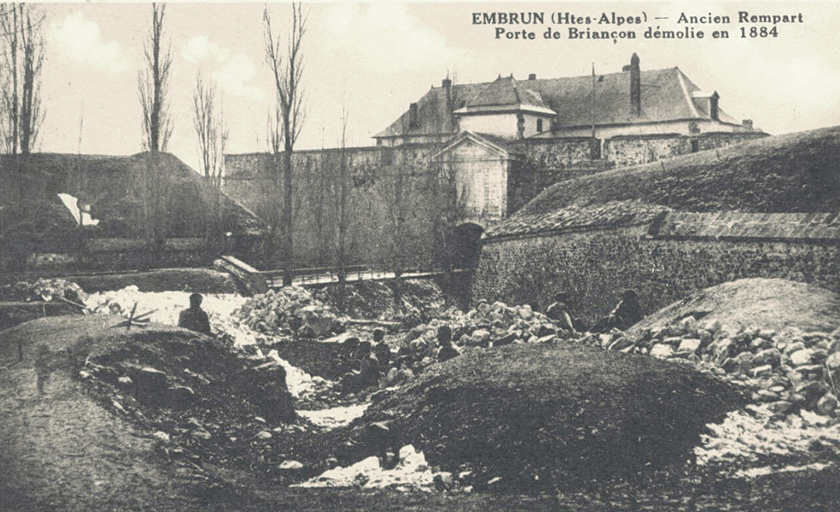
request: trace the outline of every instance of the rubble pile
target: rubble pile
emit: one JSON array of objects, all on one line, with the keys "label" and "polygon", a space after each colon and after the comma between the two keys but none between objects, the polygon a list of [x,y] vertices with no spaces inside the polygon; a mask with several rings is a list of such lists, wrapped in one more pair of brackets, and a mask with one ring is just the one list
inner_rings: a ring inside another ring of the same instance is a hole
[{"label": "rubble pile", "polygon": [[[689,457],[709,422],[722,421],[727,413],[746,403],[743,394],[727,383],[689,367],[672,365],[646,357],[623,357],[616,353],[568,343],[538,343],[539,339],[490,349],[474,347],[444,364],[432,364],[410,382],[374,399],[355,429],[348,431],[348,444],[364,444],[364,426],[386,423],[395,438],[389,446],[412,444],[423,452],[429,463],[451,473],[462,487],[519,492],[526,490],[554,490],[596,480],[605,481],[683,463]],[[363,457],[335,454],[340,461],[356,462]],[[487,306],[491,310],[499,311],[499,306]]]},{"label": "rubble pile", "polygon": [[71,301],[75,303],[82,303],[86,300],[87,295],[78,284],[64,279],[56,278],[48,279],[40,278],[33,282],[22,281],[7,285],[0,288],[0,297],[3,300],[20,301],[42,301],[46,302],[59,301],[63,299]]},{"label": "rubble pile", "polygon": [[313,290],[312,295],[335,310],[353,318],[401,321],[405,325],[410,326],[429,321],[437,316],[445,307],[446,300],[440,288],[431,280],[404,280],[401,285],[401,308],[397,308],[393,285],[381,282],[359,282],[346,285],[343,295],[339,287],[329,287]]},{"label": "rubble pile", "polygon": [[702,435],[702,444],[694,449],[698,466],[714,466],[718,472],[730,473],[734,476],[748,478],[763,474],[768,474],[806,463],[811,465],[835,461],[840,452],[840,425],[829,418],[801,409],[798,414],[790,414],[781,419],[777,418],[777,413],[768,404],[749,405],[743,410],[730,412],[722,423],[708,425],[708,433]]},{"label": "rubble pile", "polygon": [[[462,351],[468,351],[476,347],[488,348],[514,344],[532,343],[548,343],[571,337],[570,333],[559,327],[550,319],[542,313],[533,311],[529,305],[509,306],[501,302],[490,304],[481,300],[474,309],[464,312],[453,307],[448,309],[437,318],[427,323],[421,324],[411,329],[399,343],[398,349],[412,360],[411,367],[416,371],[425,367],[434,362],[436,352],[440,346],[437,337],[439,328],[446,325],[452,330],[452,343]],[[399,372],[390,372],[381,385],[392,386],[405,380],[406,374]]]},{"label": "rubble pile", "polygon": [[255,296],[246,301],[232,313],[240,322],[255,331],[275,336],[291,337],[295,335],[299,338],[324,338],[343,331],[343,324],[341,320],[331,308],[312,296],[308,290],[294,285]]},{"label": "rubble pile", "polygon": [[840,329],[832,333],[814,332],[805,333],[788,330],[782,333],[764,329],[743,329],[733,335],[729,334],[718,321],[700,323],[691,315],[656,330],[647,329],[634,336],[626,336],[618,332],[602,335],[588,335],[579,342],[628,353],[640,353],[667,360],[684,360],[750,388],[754,402],[767,404],[768,408],[781,415],[803,409],[830,416],[840,415],[838,404],[838,386],[840,382]]}]

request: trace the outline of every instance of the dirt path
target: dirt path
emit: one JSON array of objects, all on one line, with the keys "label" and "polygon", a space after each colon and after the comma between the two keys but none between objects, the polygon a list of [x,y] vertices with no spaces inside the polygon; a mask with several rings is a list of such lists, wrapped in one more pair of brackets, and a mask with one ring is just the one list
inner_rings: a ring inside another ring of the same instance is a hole
[{"label": "dirt path", "polygon": [[7,510],[103,510],[109,508],[156,510],[178,510],[200,504],[195,494],[197,470],[168,463],[155,449],[156,441],[86,397],[82,384],[69,379],[69,375],[59,372],[54,373],[44,387],[45,394],[38,393],[36,372],[31,367],[3,371],[0,375],[0,422],[2,426],[0,460],[5,476],[0,481],[0,508]]}]

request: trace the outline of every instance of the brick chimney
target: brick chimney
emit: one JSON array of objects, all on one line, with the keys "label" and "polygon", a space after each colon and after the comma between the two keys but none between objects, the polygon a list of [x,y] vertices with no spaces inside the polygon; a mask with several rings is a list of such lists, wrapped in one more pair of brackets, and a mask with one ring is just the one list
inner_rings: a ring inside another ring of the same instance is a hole
[{"label": "brick chimney", "polygon": [[537,79],[537,75],[533,73],[531,74],[529,74],[528,79],[529,81],[533,81]]},{"label": "brick chimney", "polygon": [[630,69],[630,90],[631,110],[634,116],[639,116],[641,113],[641,97],[640,74],[640,60],[636,53],[634,53],[631,58]]},{"label": "brick chimney", "polygon": [[418,126],[418,107],[417,103],[411,103],[409,109],[409,128],[414,128]]},{"label": "brick chimney", "polygon": [[719,121],[719,109],[718,105],[719,101],[719,96],[716,91],[709,97],[709,110],[710,118],[715,121]]}]

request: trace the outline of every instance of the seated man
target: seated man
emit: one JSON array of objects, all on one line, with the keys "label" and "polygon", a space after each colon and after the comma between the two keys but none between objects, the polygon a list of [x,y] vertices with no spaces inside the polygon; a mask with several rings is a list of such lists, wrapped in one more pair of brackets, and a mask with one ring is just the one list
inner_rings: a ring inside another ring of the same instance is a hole
[{"label": "seated man", "polygon": [[380,377],[380,368],[379,363],[375,356],[372,354],[370,341],[363,341],[359,345],[356,355],[356,359],[355,364],[358,364],[359,369],[346,373],[342,378],[342,388],[344,392],[351,393],[356,393],[369,387],[377,385]]},{"label": "seated man", "polygon": [[460,351],[452,343],[452,333],[451,328],[447,325],[439,327],[437,335],[438,339],[438,343],[440,347],[438,351],[437,358],[438,362],[443,362],[458,356],[460,355]]},{"label": "seated man", "polygon": [[207,313],[200,307],[203,299],[202,294],[194,293],[189,297],[190,303],[190,307],[182,311],[179,316],[178,326],[184,328],[208,335],[212,333]]},{"label": "seated man", "polygon": [[382,341],[373,346],[373,352],[375,356],[378,361],[380,367],[384,372],[389,366],[391,362],[391,350],[387,343]]},{"label": "seated man", "polygon": [[608,316],[601,319],[593,330],[597,332],[607,332],[614,328],[625,330],[640,321],[643,317],[636,293],[632,290],[625,290],[621,299]]},{"label": "seated man", "polygon": [[562,328],[567,330],[576,336],[577,332],[574,321],[569,311],[568,305],[569,299],[568,293],[560,292],[555,295],[553,303],[546,309],[546,316],[558,323]]},{"label": "seated man", "polygon": [[388,344],[384,341],[385,333],[383,329],[375,329],[373,332],[373,351],[379,363],[382,373],[386,373],[391,360],[391,350]]}]

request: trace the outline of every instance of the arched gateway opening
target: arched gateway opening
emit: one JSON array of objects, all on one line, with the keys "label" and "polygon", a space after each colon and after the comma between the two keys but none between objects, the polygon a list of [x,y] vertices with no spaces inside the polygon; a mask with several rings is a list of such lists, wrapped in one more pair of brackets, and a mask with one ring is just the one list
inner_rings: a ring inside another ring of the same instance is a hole
[{"label": "arched gateway opening", "polygon": [[455,227],[453,234],[454,238],[454,243],[455,259],[454,263],[456,267],[465,268],[472,268],[477,264],[478,260],[480,244],[479,243],[484,229],[481,225],[473,223],[465,223]]}]

